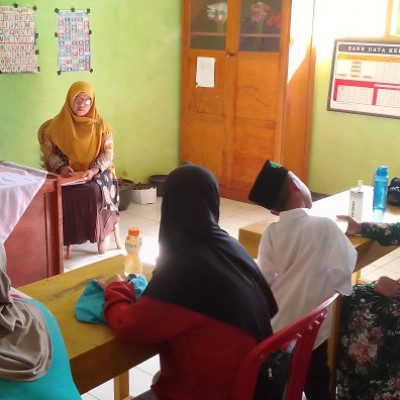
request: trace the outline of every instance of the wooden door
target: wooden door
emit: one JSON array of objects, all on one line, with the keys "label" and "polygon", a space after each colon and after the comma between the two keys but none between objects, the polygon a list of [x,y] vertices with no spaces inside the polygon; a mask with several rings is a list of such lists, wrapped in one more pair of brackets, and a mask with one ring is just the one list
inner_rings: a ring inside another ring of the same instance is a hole
[{"label": "wooden door", "polygon": [[[205,0],[183,0],[183,22],[181,130],[181,161],[191,161],[205,166],[215,174],[219,182],[222,196],[244,201],[258,172],[268,157],[289,166],[303,181],[307,178],[309,137],[310,76],[313,72],[310,61],[313,0],[268,0],[262,3],[251,0],[231,0],[215,3]],[[199,57],[204,57],[215,60],[214,87],[200,87],[195,83]],[[300,50],[299,41],[293,37],[292,23],[295,27],[299,19],[308,25],[302,29],[308,41],[301,41],[304,58],[295,69],[295,73],[288,80],[289,64],[294,65],[295,60],[290,51],[293,44],[297,45],[296,50]],[[211,21],[207,13],[209,5],[218,7],[223,3],[227,4],[227,20],[223,23],[217,19]],[[265,11],[267,15],[258,20],[253,17]],[[293,15],[294,8],[299,16]]]},{"label": "wooden door", "polygon": [[267,158],[280,160],[280,133],[278,129],[281,112],[282,100],[280,96],[281,82],[286,69],[281,67],[281,38],[282,0],[270,0],[266,2],[256,2],[252,0],[236,0],[231,3],[238,12],[229,32],[227,50],[233,71],[232,90],[234,94],[232,104],[230,145],[227,159],[228,183],[223,193],[227,196],[245,200],[258,172]]},{"label": "wooden door", "polygon": [[[226,127],[227,115],[227,94],[229,90],[229,84],[226,78],[227,71],[226,44],[226,22],[222,21],[219,29],[215,22],[209,19],[207,13],[207,5],[214,4],[208,0],[183,0],[182,38],[183,36],[182,57],[181,108],[181,131],[180,154],[181,162],[189,161],[204,166],[213,172],[221,185],[225,185],[227,177],[226,161],[227,137]],[[215,61],[214,87],[204,87],[196,83],[196,75],[198,67],[198,60],[202,57]]]},{"label": "wooden door", "polygon": [[[220,52],[194,50],[189,53],[185,67],[186,84],[182,89],[183,93],[182,97],[186,99],[182,101],[181,132],[181,162],[189,161],[204,166],[213,172],[221,185],[226,184],[226,149],[227,145],[226,124],[226,82],[224,78],[225,67],[225,55]],[[196,77],[197,57],[209,57],[216,58],[215,67],[215,88],[196,87]]]}]

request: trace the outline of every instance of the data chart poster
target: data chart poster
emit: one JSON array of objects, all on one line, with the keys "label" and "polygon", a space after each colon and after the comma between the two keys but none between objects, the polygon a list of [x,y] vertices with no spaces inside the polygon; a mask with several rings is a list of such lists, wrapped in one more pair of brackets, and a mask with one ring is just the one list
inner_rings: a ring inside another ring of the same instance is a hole
[{"label": "data chart poster", "polygon": [[59,69],[58,73],[84,71],[91,71],[91,56],[90,35],[89,12],[78,10],[74,11],[66,10],[57,10],[57,26]]},{"label": "data chart poster", "polygon": [[35,47],[36,37],[35,25],[36,15],[34,8],[7,6],[0,6],[0,73],[30,73],[38,71],[36,49]]},{"label": "data chart poster", "polygon": [[336,40],[333,57],[328,104],[328,110],[395,118],[400,118],[400,43],[364,41]]}]

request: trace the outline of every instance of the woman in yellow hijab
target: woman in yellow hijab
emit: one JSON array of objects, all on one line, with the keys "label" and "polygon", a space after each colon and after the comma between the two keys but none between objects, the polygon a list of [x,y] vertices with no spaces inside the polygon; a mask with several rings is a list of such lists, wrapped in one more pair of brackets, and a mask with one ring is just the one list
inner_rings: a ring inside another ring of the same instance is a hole
[{"label": "woman in yellow hijab", "polygon": [[113,166],[113,148],[112,129],[97,111],[94,90],[87,82],[79,81],[72,84],[68,92],[65,103],[58,115],[43,124],[40,128],[38,134],[39,141],[43,155],[45,167],[48,171],[59,174],[65,178],[73,175],[77,172],[86,179],[86,183],[62,187],[63,218],[64,245],[78,244],[88,241],[98,244],[98,251],[103,254],[108,248],[110,234],[119,220],[118,207],[118,185]]}]

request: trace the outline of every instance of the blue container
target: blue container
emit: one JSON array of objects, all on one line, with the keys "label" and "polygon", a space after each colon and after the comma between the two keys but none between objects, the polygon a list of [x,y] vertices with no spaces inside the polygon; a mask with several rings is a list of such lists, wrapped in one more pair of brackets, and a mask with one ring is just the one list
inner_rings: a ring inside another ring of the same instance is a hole
[{"label": "blue container", "polygon": [[388,172],[388,166],[379,166],[376,171],[374,179],[374,185],[373,208],[375,210],[385,210],[386,208],[387,199],[388,179],[389,181]]}]

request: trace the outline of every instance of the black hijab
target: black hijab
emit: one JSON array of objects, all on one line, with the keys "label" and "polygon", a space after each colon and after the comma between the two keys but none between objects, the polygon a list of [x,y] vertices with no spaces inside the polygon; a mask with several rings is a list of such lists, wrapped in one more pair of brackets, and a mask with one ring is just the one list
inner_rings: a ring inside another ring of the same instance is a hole
[{"label": "black hijab", "polygon": [[185,164],[169,174],[163,187],[163,198],[159,237],[160,253],[154,275],[143,295],[179,305],[236,327],[246,332],[259,341],[272,334],[270,320],[277,311],[276,302],[266,281],[252,258],[238,242],[219,227],[219,194],[217,180],[206,168],[192,164]]}]

